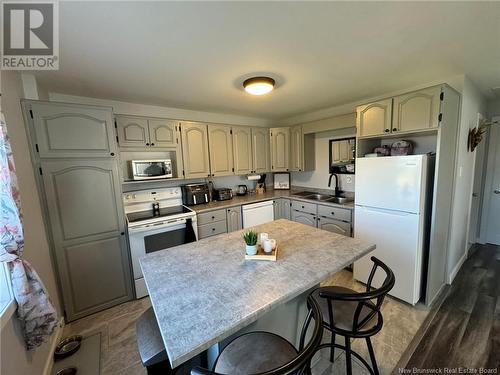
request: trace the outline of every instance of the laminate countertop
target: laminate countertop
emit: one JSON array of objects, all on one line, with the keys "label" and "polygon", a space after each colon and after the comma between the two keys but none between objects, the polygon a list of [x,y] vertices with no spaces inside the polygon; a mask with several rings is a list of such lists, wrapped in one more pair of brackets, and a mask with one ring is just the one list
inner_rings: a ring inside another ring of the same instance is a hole
[{"label": "laminate countertop", "polygon": [[288,198],[305,202],[338,207],[350,209],[354,209],[354,202],[351,202],[343,204],[321,201],[310,200],[308,199],[292,195],[296,191],[286,190],[269,190],[262,194],[258,194],[254,193],[241,196],[234,195],[232,199],[223,201],[212,201],[208,203],[188,207],[197,213],[201,213],[218,209],[228,208],[237,206],[280,198]]},{"label": "laminate countertop", "polygon": [[254,227],[257,232],[266,232],[276,239],[279,247],[278,261],[274,262],[258,261],[245,261],[244,254],[243,230],[215,236],[191,243],[148,254],[140,259],[140,263],[164,343],[172,366],[176,367],[255,321],[274,308],[286,303],[305,292],[374,249],[376,245],[283,219]]}]

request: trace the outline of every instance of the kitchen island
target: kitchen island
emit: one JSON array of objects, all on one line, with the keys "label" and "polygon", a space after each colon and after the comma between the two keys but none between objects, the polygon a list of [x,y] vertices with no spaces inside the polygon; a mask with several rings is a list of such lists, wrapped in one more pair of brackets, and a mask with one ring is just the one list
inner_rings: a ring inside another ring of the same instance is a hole
[{"label": "kitchen island", "polygon": [[[279,249],[277,262],[257,261],[245,261],[244,254],[243,230],[211,237],[200,241],[152,253],[141,258],[140,262],[152,304],[171,365],[176,367],[234,334],[250,327],[263,328],[256,323],[267,320],[265,327],[276,324],[277,333],[284,334],[278,325],[291,331],[289,339],[296,341],[295,327],[299,325],[304,313],[297,307],[303,305],[304,295],[324,280],[374,249],[375,245],[282,219],[254,227],[257,232],[267,232],[270,238],[276,238]],[[280,309],[280,319],[271,316]]]}]

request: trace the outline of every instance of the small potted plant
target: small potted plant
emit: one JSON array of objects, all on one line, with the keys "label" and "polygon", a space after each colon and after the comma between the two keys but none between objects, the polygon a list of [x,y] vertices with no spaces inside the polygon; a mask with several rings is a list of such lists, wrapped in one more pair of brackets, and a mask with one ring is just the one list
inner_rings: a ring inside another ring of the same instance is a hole
[{"label": "small potted plant", "polygon": [[246,244],[246,254],[249,255],[255,255],[257,252],[257,244],[258,234],[254,231],[250,230],[243,235],[244,240]]}]

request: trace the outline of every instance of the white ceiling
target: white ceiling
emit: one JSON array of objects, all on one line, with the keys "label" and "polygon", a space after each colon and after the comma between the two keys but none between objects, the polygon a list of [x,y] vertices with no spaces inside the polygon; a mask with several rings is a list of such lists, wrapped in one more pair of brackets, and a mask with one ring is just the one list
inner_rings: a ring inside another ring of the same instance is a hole
[{"label": "white ceiling", "polygon": [[[207,111],[212,111],[279,119],[437,80],[457,74],[467,74],[486,95],[490,88],[500,86],[500,2],[223,2],[60,2],[60,70],[56,72],[37,72],[38,81],[48,90],[55,92]],[[277,89],[268,96],[252,97],[242,91],[241,84],[244,79],[255,74],[265,74],[277,79]]]}]

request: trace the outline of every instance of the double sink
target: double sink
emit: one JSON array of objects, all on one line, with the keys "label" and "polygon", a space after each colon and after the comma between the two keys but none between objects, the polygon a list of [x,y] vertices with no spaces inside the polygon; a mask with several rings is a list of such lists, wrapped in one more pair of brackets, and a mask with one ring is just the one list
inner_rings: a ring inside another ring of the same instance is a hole
[{"label": "double sink", "polygon": [[303,191],[301,192],[294,193],[291,195],[296,196],[305,199],[315,201],[332,203],[343,204],[348,203],[353,201],[353,199],[351,198],[344,197],[324,194],[308,191]]}]

